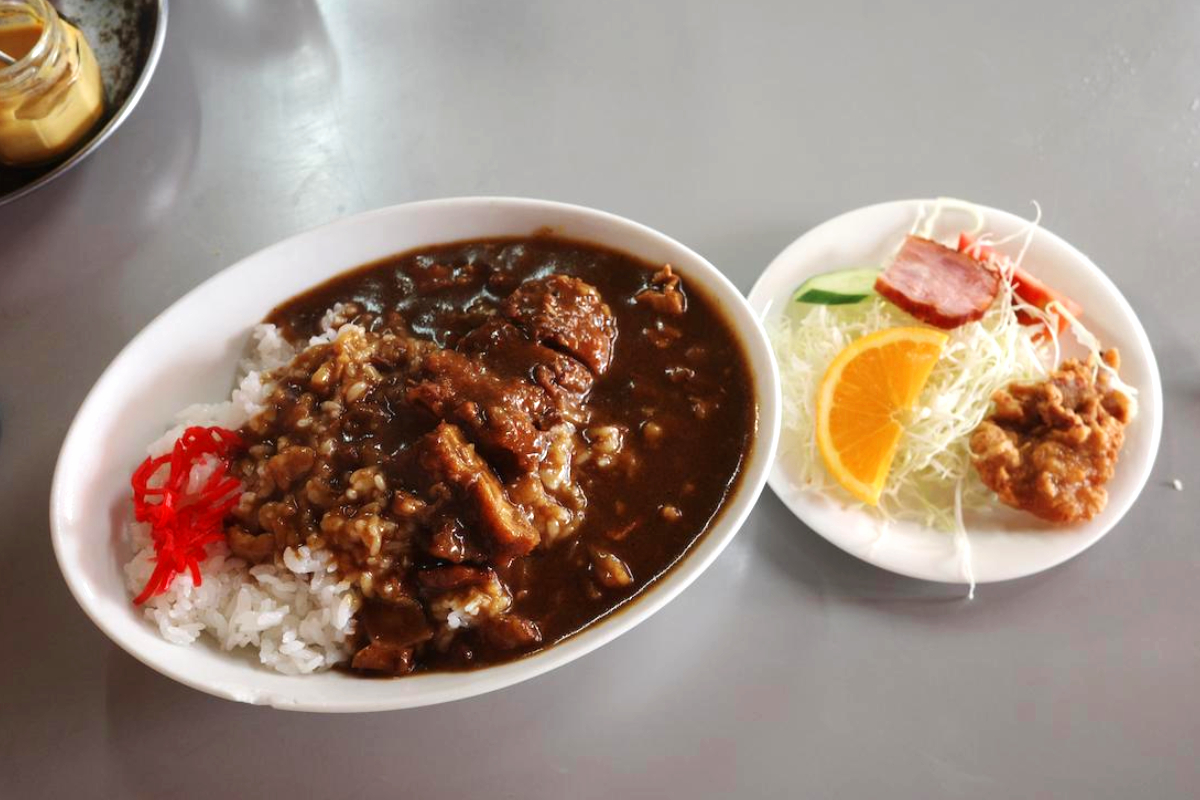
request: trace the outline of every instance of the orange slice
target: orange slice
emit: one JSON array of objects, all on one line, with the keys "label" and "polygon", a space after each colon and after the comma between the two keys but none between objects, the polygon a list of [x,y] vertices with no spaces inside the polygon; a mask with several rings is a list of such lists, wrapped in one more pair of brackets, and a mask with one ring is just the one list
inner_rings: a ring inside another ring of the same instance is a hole
[{"label": "orange slice", "polygon": [[818,446],[827,469],[844,488],[861,501],[876,506],[885,483],[903,431],[901,416],[912,408],[940,355],[949,335],[933,329],[914,327],[898,327],[875,332],[854,341],[837,355],[826,372],[819,387],[816,406],[816,432]]}]

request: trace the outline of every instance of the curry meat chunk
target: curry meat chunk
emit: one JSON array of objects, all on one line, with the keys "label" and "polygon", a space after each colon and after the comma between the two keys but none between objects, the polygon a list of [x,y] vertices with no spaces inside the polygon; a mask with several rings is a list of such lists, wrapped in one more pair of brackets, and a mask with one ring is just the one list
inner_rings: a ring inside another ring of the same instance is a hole
[{"label": "curry meat chunk", "polygon": [[680,316],[685,312],[687,307],[686,296],[683,291],[680,278],[668,264],[655,273],[648,287],[637,293],[634,298],[636,302],[646,304],[662,315]]},{"label": "curry meat chunk", "polygon": [[468,355],[484,367],[498,374],[530,381],[546,393],[554,407],[560,414],[575,419],[586,417],[585,399],[592,389],[594,377],[588,367],[574,357],[536,342],[515,325],[503,320],[491,320],[463,337],[458,343],[457,350]]},{"label": "curry meat chunk", "polygon": [[452,494],[459,498],[462,512],[474,518],[470,520],[488,537],[491,553],[501,556],[525,556],[539,544],[540,536],[529,520],[510,500],[504,488],[489,466],[478,454],[457,426],[443,422],[418,444],[419,460],[429,480],[446,485]]},{"label": "curry meat chunk", "polygon": [[[1013,384],[993,395],[994,410],[974,431],[969,442],[974,464],[982,480],[1006,504],[1055,523],[1069,523],[1093,518],[1103,510],[1108,500],[1104,485],[1112,478],[1124,438],[1124,428],[1133,415],[1129,398],[1110,387],[1109,373],[1100,368],[1094,356],[1084,362],[1068,359],[1047,380],[1032,384]],[[1103,361],[1115,371],[1119,366],[1119,355],[1114,348],[1103,353]]]},{"label": "curry meat chunk", "polygon": [[526,282],[510,295],[500,310],[503,315],[523,330],[534,340],[548,347],[561,350],[584,364],[596,375],[603,375],[610,365],[618,329],[612,313],[596,288],[576,277],[556,274]]},{"label": "curry meat chunk", "polygon": [[423,379],[407,390],[408,401],[424,408],[440,419],[449,420],[463,428],[479,445],[481,450],[506,472],[523,472],[535,469],[545,455],[547,442],[541,429],[551,411],[549,399],[542,388],[524,379],[499,374],[479,361],[452,350],[439,350],[424,359],[420,375]]}]

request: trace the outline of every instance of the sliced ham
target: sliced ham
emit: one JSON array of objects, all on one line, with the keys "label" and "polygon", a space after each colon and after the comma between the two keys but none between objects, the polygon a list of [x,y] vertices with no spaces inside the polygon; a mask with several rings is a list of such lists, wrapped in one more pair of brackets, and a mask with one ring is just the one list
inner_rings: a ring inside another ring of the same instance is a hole
[{"label": "sliced ham", "polygon": [[880,275],[875,284],[876,292],[919,320],[944,329],[951,329],[981,318],[994,301],[999,291],[1001,277],[995,270],[962,253],[931,240],[909,235],[891,265]]}]

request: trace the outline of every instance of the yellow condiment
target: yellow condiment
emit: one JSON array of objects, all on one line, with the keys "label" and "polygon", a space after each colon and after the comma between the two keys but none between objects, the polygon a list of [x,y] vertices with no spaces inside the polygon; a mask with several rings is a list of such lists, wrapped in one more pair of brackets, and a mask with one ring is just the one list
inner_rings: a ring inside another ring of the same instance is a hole
[{"label": "yellow condiment", "polygon": [[23,19],[11,24],[0,24],[0,50],[15,59],[21,59],[31,50],[40,37],[44,27],[39,20]]},{"label": "yellow condiment", "polygon": [[[104,111],[104,97],[99,68],[91,48],[78,29],[58,17],[46,3],[47,15],[40,18],[32,13],[0,17],[0,49],[19,60],[16,64],[0,70],[0,163],[15,166],[29,166],[51,161],[69,151],[98,121]],[[48,34],[39,52],[35,49],[44,32]]]}]

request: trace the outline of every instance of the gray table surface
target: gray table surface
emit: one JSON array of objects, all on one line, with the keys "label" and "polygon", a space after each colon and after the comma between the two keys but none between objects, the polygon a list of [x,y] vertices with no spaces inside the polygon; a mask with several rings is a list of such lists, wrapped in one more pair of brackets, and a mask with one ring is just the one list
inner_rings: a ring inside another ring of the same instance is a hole
[{"label": "gray table surface", "polygon": [[[1197,599],[1200,390],[1200,274],[1200,6],[1193,2],[798,3],[203,2],[176,1],[160,71],[129,123],[81,169],[0,213],[0,555],[8,566],[0,587],[0,795],[93,797],[342,796],[455,797],[1191,797],[1200,789]],[[1142,317],[1161,364],[1166,394],[1165,437],[1150,484],[1125,522],[1092,550],[1047,574],[984,588],[968,603],[958,588],[896,577],[850,558],[803,527],[768,490],[739,536],[707,573],[659,615],[599,652],[531,682],[470,701],[406,712],[347,716],[304,715],[238,705],[181,687],[127,657],[91,625],[68,594],[50,551],[46,507],[54,459],[73,413],[106,364],[158,311],[209,275],[274,241],[341,216],[402,201],[465,194],[527,195],[581,203],[629,216],[671,234],[706,255],[745,291],[778,250],[812,225],[852,207],[888,199],[949,193],[1020,212],[1039,199],[1048,225],[1106,269]]]}]

